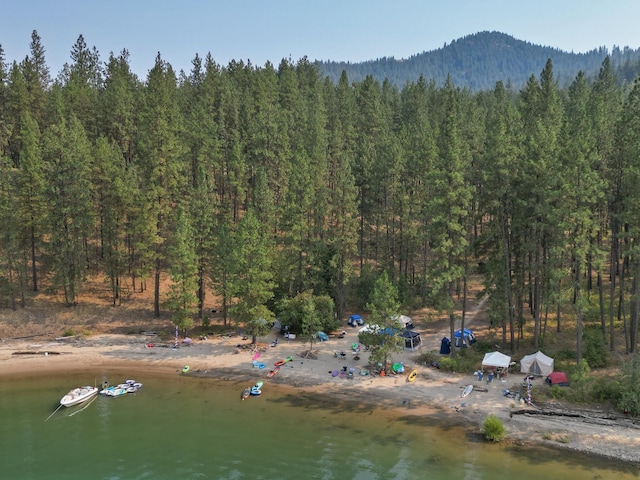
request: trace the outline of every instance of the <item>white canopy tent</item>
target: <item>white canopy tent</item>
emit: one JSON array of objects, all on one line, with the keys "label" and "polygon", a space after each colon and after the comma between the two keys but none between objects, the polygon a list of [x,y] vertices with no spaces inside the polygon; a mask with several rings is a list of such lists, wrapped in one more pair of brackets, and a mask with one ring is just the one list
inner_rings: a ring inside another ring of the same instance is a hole
[{"label": "white canopy tent", "polygon": [[503,368],[508,369],[511,361],[511,357],[496,351],[497,352],[492,352],[486,353],[482,362],[482,367],[490,367]]},{"label": "white canopy tent", "polygon": [[546,355],[540,351],[539,351],[534,354],[528,355],[522,358],[520,362],[521,366],[521,372],[527,374],[538,375],[546,377],[554,371],[554,359]]}]

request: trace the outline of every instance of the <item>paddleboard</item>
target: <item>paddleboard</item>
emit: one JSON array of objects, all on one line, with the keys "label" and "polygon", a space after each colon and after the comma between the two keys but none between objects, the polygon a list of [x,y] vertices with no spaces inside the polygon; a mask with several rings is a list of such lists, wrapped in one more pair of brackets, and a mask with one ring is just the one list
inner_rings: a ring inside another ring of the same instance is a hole
[{"label": "paddleboard", "polygon": [[463,398],[469,395],[473,389],[473,385],[470,384],[466,386],[461,394],[461,398],[462,396]]}]

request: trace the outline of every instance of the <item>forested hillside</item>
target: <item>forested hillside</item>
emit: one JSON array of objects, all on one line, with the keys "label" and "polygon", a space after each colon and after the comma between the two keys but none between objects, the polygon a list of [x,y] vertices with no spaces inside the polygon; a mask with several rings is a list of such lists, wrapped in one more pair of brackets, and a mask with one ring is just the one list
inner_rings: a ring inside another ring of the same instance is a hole
[{"label": "forested hillside", "polygon": [[[398,88],[370,77],[354,82],[344,73],[335,86],[305,59],[260,67],[234,62],[221,67],[210,56],[193,58],[191,71],[178,75],[160,55],[144,80],[130,73],[127,51],[109,56],[104,71],[97,53],[80,37],[62,74],[52,83],[38,34],[33,32],[30,55],[20,62],[0,63],[0,301],[5,309],[28,305],[31,291],[46,291],[70,306],[78,303],[88,273],[103,275],[116,306],[125,288],[133,294],[149,287],[155,293],[151,311],[171,310],[176,324],[184,325],[201,314],[205,291],[211,288],[221,298],[223,313],[255,330],[277,314],[282,302],[300,295],[331,298],[340,320],[348,310],[363,309],[376,279],[384,270],[407,308],[428,305],[450,316],[451,328],[460,328],[454,306],[464,304],[466,281],[473,272],[484,272],[490,319],[510,349],[531,322],[534,347],[562,327],[564,314],[576,320],[578,361],[582,354],[582,325],[595,325],[611,347],[622,344],[632,353],[637,347],[640,277],[640,82],[626,95],[616,82],[609,58],[605,58],[593,84],[578,74],[567,89],[559,89],[551,60],[518,91],[499,83],[491,90],[473,93],[448,80],[441,87],[422,80]],[[170,278],[170,288],[162,289],[163,278]]]},{"label": "forested hillside", "polygon": [[603,46],[585,53],[565,52],[552,47],[535,45],[500,32],[489,32],[485,31],[457,39],[439,49],[414,55],[406,59],[387,57],[359,63],[326,60],[317,62],[319,69],[336,83],[344,69],[352,81],[362,81],[369,75],[381,82],[387,79],[393,84],[401,88],[408,82],[417,82],[421,75],[428,81],[434,80],[438,86],[442,86],[448,75],[456,86],[469,88],[474,91],[493,89],[497,81],[510,82],[514,88],[522,88],[531,76],[538,73],[549,59],[553,61],[555,77],[562,87],[568,87],[580,70],[590,79],[596,77],[603,59],[608,56],[621,81],[631,82],[639,74],[640,49],[615,47],[610,53]]}]

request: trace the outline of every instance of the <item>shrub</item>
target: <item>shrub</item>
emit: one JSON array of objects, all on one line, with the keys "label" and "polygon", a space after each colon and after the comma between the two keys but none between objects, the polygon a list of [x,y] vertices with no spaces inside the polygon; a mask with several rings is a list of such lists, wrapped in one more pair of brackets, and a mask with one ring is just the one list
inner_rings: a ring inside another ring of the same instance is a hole
[{"label": "shrub", "polygon": [[606,378],[598,378],[594,383],[591,390],[591,398],[597,402],[610,401],[615,401],[620,398],[621,386],[620,382],[616,379]]},{"label": "shrub", "polygon": [[441,368],[447,371],[454,372],[470,372],[476,370],[479,363],[479,357],[473,350],[465,349],[457,350],[456,356],[445,356],[440,359]]},{"label": "shrub", "polygon": [[555,361],[572,360],[576,360],[577,356],[576,352],[572,350],[559,350],[555,355]]},{"label": "shrub", "polygon": [[420,354],[418,358],[418,363],[421,364],[428,366],[431,366],[433,362],[440,363],[441,359],[439,355],[434,352],[427,352]]},{"label": "shrub", "polygon": [[483,423],[482,430],[484,437],[488,440],[497,442],[503,440],[505,436],[505,429],[503,424],[501,420],[494,415],[490,415],[485,418]]},{"label": "shrub", "polygon": [[65,330],[62,335],[63,337],[67,337],[74,336],[75,334],[74,330],[70,328],[69,328]]},{"label": "shrub", "polygon": [[588,328],[584,330],[583,339],[583,357],[588,363],[590,367],[595,368],[605,367],[608,363],[609,359],[609,352],[600,328]]},{"label": "shrub", "polygon": [[590,366],[584,357],[574,368],[570,375],[572,396],[574,401],[580,402],[584,402],[588,400],[588,396],[590,389],[590,384],[594,381],[594,377],[590,375]]},{"label": "shrub", "polygon": [[640,371],[639,367],[640,361],[636,356],[630,362],[624,365],[622,374],[619,384],[620,388],[616,402],[617,408],[626,413],[636,417],[640,416]]},{"label": "shrub", "polygon": [[549,395],[553,398],[557,400],[566,397],[566,393],[567,391],[565,387],[562,387],[558,385],[555,385],[551,387],[549,391]]},{"label": "shrub", "polygon": [[209,317],[208,316],[204,316],[202,320],[202,326],[206,328],[210,326],[211,321]]}]

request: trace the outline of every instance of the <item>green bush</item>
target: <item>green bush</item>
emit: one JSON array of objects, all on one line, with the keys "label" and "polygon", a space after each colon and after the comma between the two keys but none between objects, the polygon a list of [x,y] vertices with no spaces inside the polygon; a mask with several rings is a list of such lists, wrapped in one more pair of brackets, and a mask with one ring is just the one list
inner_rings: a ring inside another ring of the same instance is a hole
[{"label": "green bush", "polygon": [[620,387],[616,401],[616,407],[623,412],[636,417],[640,416],[640,359],[634,357],[630,362],[624,365],[619,385]]},{"label": "green bush", "polygon": [[598,378],[593,384],[591,391],[591,396],[594,401],[598,402],[611,401],[615,401],[620,398],[621,386],[620,382],[616,379],[604,378]]},{"label": "green bush", "polygon": [[210,326],[211,321],[209,317],[208,316],[204,316],[202,320],[202,326],[206,328]]},{"label": "green bush", "polygon": [[472,349],[462,349],[457,351],[456,356],[443,356],[439,361],[442,369],[451,372],[472,372],[476,370],[481,360],[479,355]]},{"label": "green bush", "polygon": [[62,335],[63,337],[67,337],[74,336],[75,334],[74,330],[70,328],[69,328],[65,330]]},{"label": "green bush", "polygon": [[573,350],[560,350],[555,354],[554,358],[556,362],[566,360],[575,360],[577,359],[577,355],[575,351]]},{"label": "green bush", "polygon": [[584,330],[583,337],[583,356],[591,368],[601,368],[607,366],[609,359],[609,351],[601,331],[599,327],[597,328],[588,328]]},{"label": "green bush", "polygon": [[549,391],[549,395],[553,398],[558,400],[566,397],[566,391],[567,393],[566,387],[562,387],[558,385],[555,385],[551,387]]},{"label": "green bush", "polygon": [[505,436],[505,429],[503,424],[501,420],[494,415],[490,415],[485,418],[483,423],[482,430],[483,436],[488,440],[497,442],[503,440]]},{"label": "green bush", "polygon": [[434,352],[427,352],[419,355],[418,359],[418,363],[423,365],[430,366],[431,366],[433,362],[440,363],[441,359],[439,355]]}]

